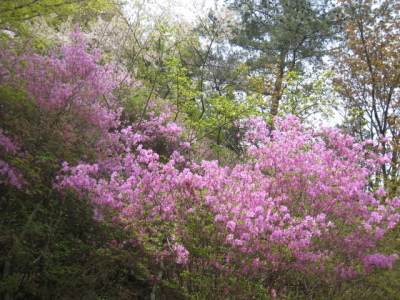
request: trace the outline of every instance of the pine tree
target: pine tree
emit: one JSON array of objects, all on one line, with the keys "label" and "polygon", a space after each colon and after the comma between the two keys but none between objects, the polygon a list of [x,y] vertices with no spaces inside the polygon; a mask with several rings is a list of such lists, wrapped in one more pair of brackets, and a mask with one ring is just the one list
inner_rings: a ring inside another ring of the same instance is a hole
[{"label": "pine tree", "polygon": [[254,71],[271,77],[273,89],[267,89],[264,94],[271,97],[270,114],[275,117],[278,113],[278,109],[284,89],[283,80],[287,73],[291,71],[301,72],[307,64],[319,62],[327,50],[328,43],[334,39],[340,26],[339,11],[329,0],[316,1],[310,0],[285,0],[273,1],[269,0],[253,1],[235,0],[229,7],[237,11],[241,19],[243,26],[236,30],[235,37],[231,40],[232,44],[243,48],[247,53],[248,59],[247,61]]}]

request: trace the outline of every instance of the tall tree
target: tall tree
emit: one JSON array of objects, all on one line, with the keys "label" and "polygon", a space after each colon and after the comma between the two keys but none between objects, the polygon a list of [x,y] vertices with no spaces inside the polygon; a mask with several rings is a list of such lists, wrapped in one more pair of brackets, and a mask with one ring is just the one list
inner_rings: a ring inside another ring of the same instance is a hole
[{"label": "tall tree", "polygon": [[248,75],[248,68],[241,61],[243,57],[227,43],[232,36],[232,31],[238,24],[233,12],[217,6],[214,10],[209,10],[205,16],[197,15],[197,25],[192,34],[199,36],[200,42],[189,44],[189,48],[195,55],[193,75],[199,93],[197,100],[200,112],[197,122],[198,136],[209,136],[215,143],[220,151],[226,147],[237,153],[241,151],[234,122],[241,118],[245,118],[256,113],[256,103],[255,98],[245,97],[237,91],[244,91],[251,94],[251,79]]},{"label": "tall tree", "polygon": [[397,191],[397,185],[393,181],[397,182],[399,167],[399,136],[400,122],[399,118],[400,108],[399,94],[400,82],[400,74],[399,70],[400,62],[400,22],[399,17],[400,1],[355,0],[342,0],[341,4],[346,17],[346,27],[343,33],[343,45],[335,54],[333,58],[333,68],[336,74],[334,82],[339,88],[338,92],[345,105],[345,112],[348,117],[347,128],[361,140],[370,139],[378,139],[383,136],[390,140],[381,143],[386,152],[392,152],[392,165],[383,167],[382,171],[387,184],[392,181],[392,192]]},{"label": "tall tree", "polygon": [[330,0],[315,1],[311,0],[281,0],[277,1],[261,0],[246,1],[242,0],[234,0],[229,6],[237,11],[241,19],[243,26],[236,31],[235,37],[231,40],[232,44],[242,47],[248,54],[248,62],[255,71],[272,76],[273,88],[264,90],[264,94],[271,97],[270,112],[272,116],[277,115],[279,106],[285,86],[283,80],[289,71],[302,71],[306,63],[319,61],[326,52],[328,42],[334,38],[339,24],[338,11]]},{"label": "tall tree", "polygon": [[[345,15],[346,25],[344,29],[342,45],[334,54],[332,66],[335,73],[334,82],[338,88],[338,93],[344,104],[344,110],[345,122],[342,126],[360,140],[373,139],[380,142],[383,152],[388,152],[392,154],[391,163],[383,165],[381,169],[372,178],[372,182],[376,187],[384,185],[390,196],[399,196],[400,140],[400,122],[399,118],[400,110],[400,17],[400,0],[341,0],[340,4]],[[351,291],[362,290],[366,293],[361,298],[376,299],[399,299],[398,290],[400,283],[398,277],[399,265],[392,270],[383,272],[376,276],[367,276],[358,287],[353,287]],[[399,226],[389,233],[391,235],[379,247],[385,251],[392,251],[399,252]]]}]

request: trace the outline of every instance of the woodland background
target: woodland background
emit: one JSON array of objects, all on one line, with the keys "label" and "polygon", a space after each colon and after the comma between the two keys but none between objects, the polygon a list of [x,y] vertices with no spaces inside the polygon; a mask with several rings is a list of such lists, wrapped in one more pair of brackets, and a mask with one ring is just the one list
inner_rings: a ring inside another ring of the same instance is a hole
[{"label": "woodland background", "polygon": [[196,2],[190,7],[171,1],[77,0],[1,0],[0,5],[0,296],[4,299],[392,299],[400,299],[400,264],[396,261],[400,248],[399,226],[400,58],[400,0],[230,0],[215,3],[210,9]]}]

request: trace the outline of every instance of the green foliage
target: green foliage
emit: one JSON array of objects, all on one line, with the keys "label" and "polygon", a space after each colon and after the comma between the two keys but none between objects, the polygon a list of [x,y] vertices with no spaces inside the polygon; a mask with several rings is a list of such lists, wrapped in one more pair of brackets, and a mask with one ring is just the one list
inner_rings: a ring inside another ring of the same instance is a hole
[{"label": "green foliage", "polygon": [[52,24],[56,25],[63,21],[65,21],[68,16],[73,16],[79,20],[79,16],[87,18],[90,14],[94,19],[98,12],[107,9],[111,4],[103,0],[86,0],[82,1],[78,0],[39,0],[35,1],[27,0],[3,0],[0,4],[0,29],[19,30],[24,21],[30,21],[39,16],[49,17],[48,21]]},{"label": "green foliage", "polygon": [[285,78],[285,84],[286,86],[279,109],[280,115],[283,116],[294,115],[300,118],[304,122],[314,122],[319,119],[325,121],[334,116],[335,109],[339,104],[333,95],[333,90],[329,82],[329,79],[331,75],[329,72],[320,74],[315,78],[304,75],[302,76],[294,71],[290,71]]},{"label": "green foliage", "polygon": [[138,284],[129,277],[129,267],[124,265],[117,252],[108,254],[101,250],[110,240],[121,239],[125,238],[122,232],[93,220],[93,212],[84,201],[77,199],[71,194],[61,195],[48,190],[46,194],[42,187],[38,192],[27,195],[18,191],[1,188],[0,211],[1,220],[0,229],[2,233],[0,259],[3,272],[0,288],[0,294],[6,299],[26,299],[34,297],[41,299],[94,299],[98,297],[114,297],[118,294],[118,299],[131,299],[132,295],[140,289],[125,290],[127,286]]},{"label": "green foliage", "polygon": [[165,95],[167,98],[171,99],[171,103],[176,106],[174,111],[176,111],[175,119],[177,119],[179,113],[182,113],[193,119],[198,119],[198,110],[196,107],[195,99],[198,97],[198,93],[196,90],[187,74],[187,70],[182,64],[181,59],[174,57],[164,62],[165,67],[166,75],[165,74],[166,85],[168,89]]}]

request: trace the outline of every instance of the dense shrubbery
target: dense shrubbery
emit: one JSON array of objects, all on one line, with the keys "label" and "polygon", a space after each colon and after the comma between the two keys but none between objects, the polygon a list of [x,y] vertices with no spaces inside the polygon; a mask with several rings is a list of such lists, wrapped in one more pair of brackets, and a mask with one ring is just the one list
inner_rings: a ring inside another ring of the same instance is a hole
[{"label": "dense shrubbery", "polygon": [[301,125],[297,118],[275,119],[274,131],[259,119],[242,119],[238,124],[244,154],[226,166],[214,161],[202,160],[198,154],[208,149],[198,143],[193,151],[186,138],[184,121],[173,121],[174,107],[164,100],[161,111],[152,99],[146,99],[147,111],[130,108],[128,116],[122,92],[116,98],[113,91],[138,87],[132,75],[119,72],[112,66],[103,63],[99,51],[88,48],[80,31],[74,31],[74,44],[59,47],[47,55],[40,55],[27,45],[4,45],[0,57],[1,129],[0,133],[1,257],[3,270],[0,291],[5,299],[32,298],[48,299],[61,298],[95,299],[101,297],[126,298],[141,297],[219,299],[267,299],[280,296],[299,298],[315,297],[324,288],[326,293],[335,293],[328,286],[367,274],[376,267],[391,267],[398,257],[376,253],[375,245],[399,220],[400,199],[386,199],[384,190],[371,191],[368,180],[389,158],[368,149],[379,147],[371,142],[358,143],[337,129],[321,128],[312,131]]}]

